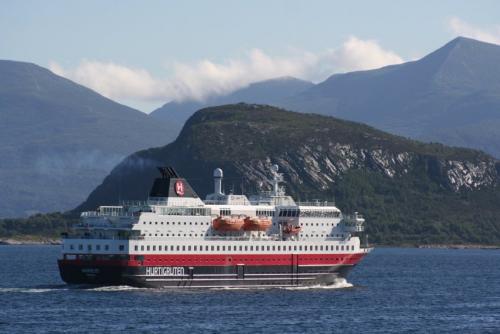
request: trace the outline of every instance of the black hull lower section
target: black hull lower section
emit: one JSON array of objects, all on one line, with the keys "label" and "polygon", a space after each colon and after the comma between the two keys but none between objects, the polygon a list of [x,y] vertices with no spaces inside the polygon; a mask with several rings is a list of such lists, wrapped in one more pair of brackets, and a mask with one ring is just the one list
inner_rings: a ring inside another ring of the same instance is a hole
[{"label": "black hull lower section", "polygon": [[159,267],[108,265],[98,265],[90,263],[71,263],[67,261],[60,261],[59,266],[61,277],[66,283],[73,284],[118,285],[126,285],[138,287],[166,288],[171,287],[253,287],[329,285],[333,284],[340,278],[345,278],[354,265],[350,264],[337,265],[303,266],[249,266],[238,265],[226,266],[172,267]]}]

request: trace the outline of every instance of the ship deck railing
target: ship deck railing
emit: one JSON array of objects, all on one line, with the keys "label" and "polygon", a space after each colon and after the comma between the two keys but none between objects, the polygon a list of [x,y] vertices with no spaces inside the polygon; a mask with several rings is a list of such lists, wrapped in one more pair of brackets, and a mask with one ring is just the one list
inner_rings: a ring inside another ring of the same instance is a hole
[{"label": "ship deck railing", "polygon": [[333,207],[335,206],[335,202],[333,201],[321,201],[317,200],[319,201],[301,201],[297,202],[297,205],[300,206],[310,206],[327,207],[331,206]]},{"label": "ship deck railing", "polygon": [[130,207],[148,207],[154,205],[166,205],[169,203],[165,200],[154,200],[150,199],[148,200],[123,200],[119,203],[123,206]]},{"label": "ship deck railing", "polygon": [[121,211],[105,212],[91,211],[87,211],[81,213],[80,217],[85,217],[83,218],[92,217],[131,217],[135,216],[135,214],[131,212]]},{"label": "ship deck railing", "polygon": [[96,236],[94,235],[90,236],[76,235],[68,234],[61,237],[64,239],[73,239],[94,240],[141,240],[145,238],[143,238],[129,236],[131,237],[117,236]]}]

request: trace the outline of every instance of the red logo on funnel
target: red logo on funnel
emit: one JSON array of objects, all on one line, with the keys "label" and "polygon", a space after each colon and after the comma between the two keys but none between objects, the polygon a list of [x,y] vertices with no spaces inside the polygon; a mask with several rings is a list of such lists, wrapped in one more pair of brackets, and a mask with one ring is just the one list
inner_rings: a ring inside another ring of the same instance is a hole
[{"label": "red logo on funnel", "polygon": [[184,187],[184,185],[182,181],[178,180],[175,184],[175,193],[179,196],[183,196],[185,192]]}]

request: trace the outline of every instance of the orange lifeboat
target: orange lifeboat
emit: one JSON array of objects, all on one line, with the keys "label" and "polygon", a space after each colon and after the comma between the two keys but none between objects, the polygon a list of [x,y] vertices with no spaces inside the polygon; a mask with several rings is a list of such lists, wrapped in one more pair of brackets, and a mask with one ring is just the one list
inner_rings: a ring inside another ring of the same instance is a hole
[{"label": "orange lifeboat", "polygon": [[299,226],[289,225],[287,225],[283,227],[283,233],[287,234],[291,234],[294,235],[299,233],[301,229],[301,227]]},{"label": "orange lifeboat", "polygon": [[212,225],[215,230],[220,231],[240,231],[244,224],[244,220],[242,218],[236,217],[220,216],[213,220]]},{"label": "orange lifeboat", "polygon": [[272,225],[272,221],[271,220],[266,218],[250,217],[246,217],[244,220],[244,224],[243,229],[246,231],[265,231]]}]

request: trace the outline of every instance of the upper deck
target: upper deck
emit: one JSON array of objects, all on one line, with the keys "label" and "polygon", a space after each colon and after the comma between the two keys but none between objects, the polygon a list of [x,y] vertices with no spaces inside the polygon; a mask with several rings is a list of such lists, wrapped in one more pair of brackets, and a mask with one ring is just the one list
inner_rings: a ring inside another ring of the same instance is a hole
[{"label": "upper deck", "polygon": [[[162,177],[156,179],[147,201],[125,201],[115,206],[100,206],[97,210],[82,213],[82,223],[75,227],[78,232],[75,236],[98,237],[157,238],[197,239],[210,240],[218,239],[259,240],[325,240],[333,238],[341,239],[363,230],[364,218],[344,219],[341,212],[332,201],[321,201],[295,202],[292,197],[285,194],[284,188],[278,185],[282,177],[274,168],[273,191],[264,192],[248,197],[241,194],[225,194],[222,190],[222,170],[218,169],[214,174],[214,193],[207,195],[206,200],[201,200],[184,178],[180,178],[173,170],[162,170]],[[222,218],[227,219],[226,226],[216,226],[215,221]],[[245,219],[255,220],[257,225],[246,227]],[[270,221],[265,227],[259,227],[260,221]],[[236,225],[230,226],[232,220]]]}]

